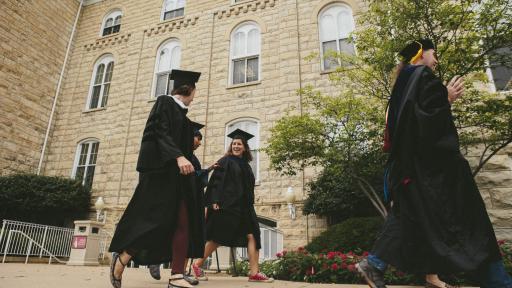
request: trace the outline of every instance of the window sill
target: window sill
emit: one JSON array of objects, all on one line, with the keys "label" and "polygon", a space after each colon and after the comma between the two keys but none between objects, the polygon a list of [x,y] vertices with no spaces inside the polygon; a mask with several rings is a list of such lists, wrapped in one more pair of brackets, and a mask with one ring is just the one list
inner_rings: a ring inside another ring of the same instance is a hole
[{"label": "window sill", "polygon": [[243,83],[237,84],[231,84],[226,87],[226,89],[233,89],[243,87],[257,85],[261,84],[261,80],[257,81],[255,81]]},{"label": "window sill", "polygon": [[159,25],[163,25],[161,24],[169,23],[171,22],[185,19],[185,15],[181,16],[180,16],[173,18],[164,20],[162,19],[161,18],[161,22],[157,24]]},{"label": "window sill", "polygon": [[97,108],[85,110],[81,113],[85,114],[99,111],[103,111],[107,109],[106,107],[99,107],[101,108]]},{"label": "window sill", "polygon": [[109,38],[114,37],[121,35],[121,32],[115,32],[117,33],[108,34],[110,35],[100,36],[100,37],[95,40],[98,41],[104,40]]},{"label": "window sill", "polygon": [[249,2],[252,2],[256,0],[244,0],[242,1],[241,1],[237,3],[234,2],[236,1],[231,1],[231,5],[229,6],[235,6],[245,4]]}]

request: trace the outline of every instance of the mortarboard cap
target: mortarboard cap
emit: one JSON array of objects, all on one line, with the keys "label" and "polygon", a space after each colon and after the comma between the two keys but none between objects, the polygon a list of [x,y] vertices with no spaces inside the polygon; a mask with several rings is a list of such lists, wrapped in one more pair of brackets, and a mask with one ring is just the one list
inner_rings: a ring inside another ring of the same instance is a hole
[{"label": "mortarboard cap", "polygon": [[175,81],[174,82],[174,89],[178,88],[184,85],[190,85],[195,87],[195,83],[199,80],[201,73],[197,72],[181,70],[173,69],[171,72],[170,79]]},{"label": "mortarboard cap", "polygon": [[200,123],[194,122],[192,120],[191,125],[192,123],[192,127],[194,134],[194,136],[200,136],[202,139],[202,133],[199,131],[204,127],[206,126]]},{"label": "mortarboard cap", "polygon": [[245,139],[247,141],[254,137],[255,136],[247,132],[240,129],[237,129],[227,135],[228,137],[233,139],[238,136]]},{"label": "mortarboard cap", "polygon": [[431,39],[419,39],[421,40],[416,40],[411,42],[399,52],[400,56],[402,56],[404,62],[411,63],[415,62],[421,55],[420,51],[421,52],[431,49],[435,49],[435,47]]}]

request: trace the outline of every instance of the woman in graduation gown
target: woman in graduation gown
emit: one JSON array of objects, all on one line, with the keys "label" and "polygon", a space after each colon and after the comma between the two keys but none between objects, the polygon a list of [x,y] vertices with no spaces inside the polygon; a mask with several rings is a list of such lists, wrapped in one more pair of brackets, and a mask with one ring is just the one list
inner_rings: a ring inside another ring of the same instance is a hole
[{"label": "woman in graduation gown", "polygon": [[169,78],[174,81],[173,97],[163,95],[158,97],[150,113],[143,133],[137,168],[139,175],[139,182],[132,198],[118,224],[109,249],[110,252],[115,252],[112,260],[110,277],[112,285],[116,288],[120,288],[124,267],[131,258],[140,264],[155,264],[172,261],[172,273],[168,287],[193,287],[183,279],[184,261],[188,250],[189,240],[201,239],[202,231],[196,210],[194,167],[190,163],[193,147],[193,131],[191,122],[187,117],[188,106],[193,101],[195,93],[195,85],[201,73],[173,69]]},{"label": "woman in graduation gown", "polygon": [[249,163],[252,159],[248,142],[252,135],[242,130],[238,129],[228,135],[232,140],[225,156],[218,161],[219,168],[214,171],[207,188],[206,195],[206,204],[208,208],[206,223],[206,238],[205,253],[203,258],[198,260],[192,265],[195,276],[200,280],[208,280],[200,267],[206,258],[210,256],[214,250],[220,246],[239,247],[247,247],[249,256],[250,266],[249,281],[260,282],[270,282],[274,281],[259,271],[258,262],[261,245],[259,225],[254,207],[254,192],[255,178]]},{"label": "woman in graduation gown", "polygon": [[[379,235],[369,258],[358,265],[360,272],[366,268],[386,268],[381,263],[388,263],[403,271],[427,275],[427,287],[450,287],[437,278],[436,274],[469,271],[476,271],[493,263],[500,263],[501,258],[495,235],[483,201],[472,175],[469,164],[460,152],[458,136],[451,112],[451,103],[463,94],[463,82],[455,77],[445,86],[433,71],[437,63],[433,42],[429,40],[419,40],[409,44],[401,53],[405,64],[398,76],[391,96],[387,122],[387,131],[390,149],[386,182],[391,194],[392,207],[382,231]],[[378,274],[371,270],[366,271],[365,278]]]}]

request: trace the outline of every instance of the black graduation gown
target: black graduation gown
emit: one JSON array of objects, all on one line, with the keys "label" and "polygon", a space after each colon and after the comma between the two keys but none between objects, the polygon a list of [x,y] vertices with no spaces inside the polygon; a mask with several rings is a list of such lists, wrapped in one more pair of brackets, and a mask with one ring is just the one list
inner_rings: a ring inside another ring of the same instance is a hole
[{"label": "black graduation gown", "polygon": [[[194,204],[198,215],[197,215],[202,232],[201,237],[202,245],[190,245],[188,249],[188,258],[202,258],[204,255],[204,244],[206,236],[206,232],[204,226],[204,222],[205,217],[204,210],[205,205],[204,196],[204,189],[208,182],[208,177],[209,171],[206,169],[202,169],[199,159],[194,155],[192,155],[191,162],[194,167],[195,171],[196,194],[195,199],[198,199]],[[200,241],[194,240],[195,243]]]},{"label": "black graduation gown", "polygon": [[447,89],[429,67],[419,66],[410,77],[398,109],[395,128],[392,132],[392,146],[389,161],[388,185],[391,189],[393,204],[390,215],[377,239],[372,253],[384,261],[404,271],[414,273],[449,273],[475,270],[489,261],[500,260],[500,254],[495,235],[481,196],[471,173],[470,166],[460,152],[458,136],[447,97]]},{"label": "black graduation gown", "polygon": [[159,96],[156,101],[149,115],[143,134],[137,167],[139,173],[139,182],[131,199],[118,224],[109,249],[110,252],[121,252],[126,249],[132,254],[135,261],[140,264],[156,264],[168,262],[172,259],[172,236],[176,226],[179,205],[183,199],[187,205],[189,220],[189,238],[191,242],[190,246],[203,246],[202,237],[202,231],[196,209],[195,178],[193,174],[185,176],[180,174],[176,158],[183,155],[190,161],[192,156],[193,132],[190,120],[186,116],[187,110],[180,107],[170,96]]},{"label": "black graduation gown", "polygon": [[[220,167],[214,171],[210,179],[206,193],[206,205],[209,207],[206,222],[206,239],[211,240],[223,246],[236,247],[248,247],[247,235],[252,233],[256,240],[257,249],[261,249],[261,243],[259,226],[256,213],[254,207],[254,189],[255,179],[250,166],[248,162],[235,156],[227,156],[217,161]],[[220,210],[215,211],[210,207],[216,203],[220,206]]]}]

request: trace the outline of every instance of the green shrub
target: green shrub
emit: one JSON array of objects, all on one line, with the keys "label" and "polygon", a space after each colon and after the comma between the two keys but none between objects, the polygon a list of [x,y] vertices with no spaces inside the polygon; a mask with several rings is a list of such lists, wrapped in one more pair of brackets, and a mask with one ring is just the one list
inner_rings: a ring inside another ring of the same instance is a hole
[{"label": "green shrub", "polygon": [[88,211],[90,206],[90,191],[79,182],[68,178],[41,176],[30,174],[15,174],[17,175],[4,176],[0,177],[0,219],[5,219],[23,221],[44,224],[62,226],[77,218],[83,218]]},{"label": "green shrub", "polygon": [[383,221],[383,219],[379,217],[367,217],[365,218],[353,218],[346,220],[343,222],[332,226],[311,241],[305,248],[312,253],[317,253],[331,251],[352,251],[361,252],[370,250],[376,238],[378,231],[380,231]]}]

